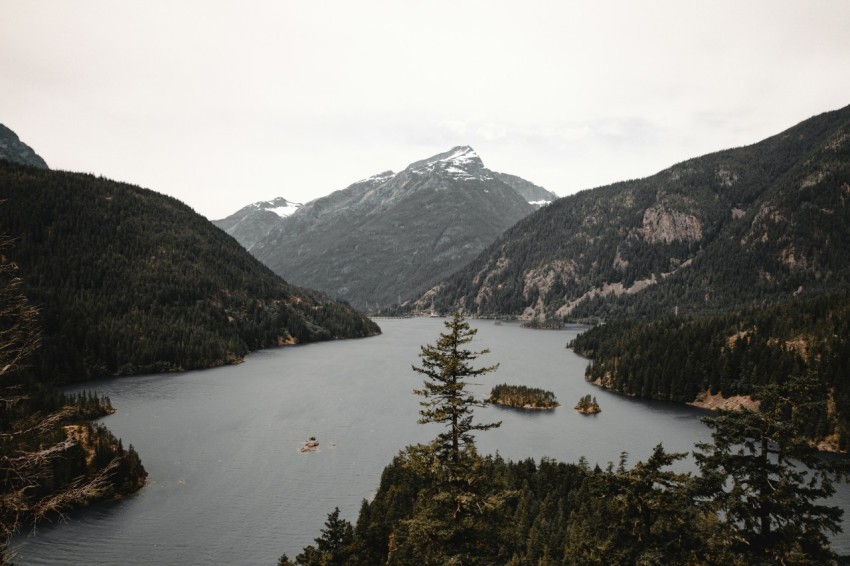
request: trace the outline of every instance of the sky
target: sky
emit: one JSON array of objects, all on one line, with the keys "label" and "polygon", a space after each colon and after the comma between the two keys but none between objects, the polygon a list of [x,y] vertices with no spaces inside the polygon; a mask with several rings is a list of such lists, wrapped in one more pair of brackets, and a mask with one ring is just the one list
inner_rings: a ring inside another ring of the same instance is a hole
[{"label": "sky", "polygon": [[310,0],[168,0],[0,0],[0,120],[56,169],[93,173],[174,196],[210,219],[222,218],[250,203],[280,196],[303,204],[387,169],[397,170],[458,145],[472,145],[489,169],[521,176],[562,196],[625,179],[646,177],[685,159],[760,141],[816,114],[850,105],[850,0],[713,0],[704,3],[675,0],[446,1]]}]

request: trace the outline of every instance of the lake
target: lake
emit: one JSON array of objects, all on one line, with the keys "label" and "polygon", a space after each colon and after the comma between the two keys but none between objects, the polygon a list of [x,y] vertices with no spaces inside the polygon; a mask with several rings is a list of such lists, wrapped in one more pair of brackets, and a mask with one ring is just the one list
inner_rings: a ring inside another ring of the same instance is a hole
[{"label": "lake", "polygon": [[[97,505],[73,513],[64,524],[40,526],[37,536],[16,539],[16,564],[158,565],[175,564],[274,564],[284,551],[292,558],[319,535],[328,513],[338,506],[343,517],[355,522],[362,500],[375,494],[383,467],[407,445],[429,441],[442,431],[438,425],[417,425],[420,398],[411,393],[423,380],[410,366],[419,363],[419,346],[434,342],[444,329],[442,318],[379,320],[384,333],[378,337],[267,350],[254,353],[239,365],[186,373],[115,379],[85,385],[110,397],[118,412],[102,420],[125,444],[136,447],[149,474],[148,485],[128,500]],[[492,406],[476,410],[477,422],[502,421],[502,427],[478,434],[477,445],[481,453],[497,453],[511,460],[546,457],[573,463],[584,455],[592,465],[618,461],[622,451],[630,454],[630,464],[647,457],[660,441],[668,451],[690,451],[695,443],[710,440],[709,430],[698,419],[706,412],[685,406],[631,399],[596,388],[583,380],[587,362],[564,347],[583,327],[568,327],[560,331],[522,329],[518,324],[470,321],[479,331],[472,349],[491,349],[475,366],[501,364],[497,372],[483,376],[472,391],[482,397],[497,383],[522,384],[553,391],[562,406],[551,412],[525,412]],[[588,392],[597,397],[603,413],[583,417],[571,407]],[[303,454],[298,450],[311,435],[321,442],[317,452]],[[842,488],[834,503],[850,510],[850,490]],[[850,552],[850,539],[842,534],[833,547],[840,552]]]}]

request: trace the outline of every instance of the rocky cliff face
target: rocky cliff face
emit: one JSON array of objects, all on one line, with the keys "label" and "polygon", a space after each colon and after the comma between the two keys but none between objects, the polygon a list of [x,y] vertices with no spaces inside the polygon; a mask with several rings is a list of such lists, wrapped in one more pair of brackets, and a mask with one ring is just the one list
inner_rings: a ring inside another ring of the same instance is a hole
[{"label": "rocky cliff face", "polygon": [[399,173],[386,171],[304,205],[249,250],[286,280],[299,284],[312,286],[361,308],[384,307],[415,296],[464,265],[490,244],[506,229],[533,211],[535,207],[485,166],[473,149],[467,146],[459,146],[448,151],[414,163]]},{"label": "rocky cliff face", "polygon": [[655,244],[663,243],[669,244],[675,241],[696,242],[702,240],[702,226],[700,220],[695,215],[673,210],[668,210],[659,205],[647,209],[644,213],[641,234],[648,243]]},{"label": "rocky cliff face", "polygon": [[16,134],[11,129],[0,123],[0,159],[4,159],[8,161],[39,168],[47,169],[48,167],[45,161],[29,146],[22,142]]}]

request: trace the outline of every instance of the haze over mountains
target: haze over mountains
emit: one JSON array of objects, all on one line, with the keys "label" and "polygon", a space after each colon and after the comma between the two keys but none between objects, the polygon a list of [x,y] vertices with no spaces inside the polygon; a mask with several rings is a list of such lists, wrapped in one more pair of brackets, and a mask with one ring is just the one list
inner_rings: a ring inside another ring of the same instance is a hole
[{"label": "haze over mountains", "polygon": [[[470,261],[506,229],[544,204],[558,197],[553,193],[518,177],[490,171],[473,149],[467,146],[458,146],[444,153],[413,163],[401,172],[386,171],[304,205],[291,215],[280,219],[248,210],[257,221],[252,223],[242,211],[215,223],[236,237],[254,255],[287,280],[328,293],[362,309],[384,307],[415,296]],[[269,225],[273,226],[265,237],[257,239],[256,235]],[[257,226],[248,230],[239,228],[240,224]]]},{"label": "haze over mountains", "polygon": [[739,307],[846,288],[850,274],[850,107],[816,116],[758,144],[714,153],[679,163],[648,178],[618,183],[565,197],[518,222],[472,262],[407,306],[425,312],[435,305],[443,313],[459,308],[478,316],[514,316],[530,319],[595,318],[692,312],[722,312]]}]

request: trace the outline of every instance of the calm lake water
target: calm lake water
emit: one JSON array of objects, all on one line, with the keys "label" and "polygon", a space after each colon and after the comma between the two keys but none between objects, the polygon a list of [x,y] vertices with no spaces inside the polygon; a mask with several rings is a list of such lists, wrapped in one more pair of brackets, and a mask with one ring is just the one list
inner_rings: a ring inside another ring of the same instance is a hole
[{"label": "calm lake water", "polygon": [[[444,328],[442,319],[379,320],[384,333],[379,337],[268,350],[252,354],[240,365],[182,374],[147,376],[98,382],[87,386],[111,397],[117,412],[102,421],[127,445],[133,443],[150,475],[147,487],[125,501],[97,505],[72,514],[68,523],[41,526],[37,536],[17,539],[16,564],[158,565],[175,564],[274,564],[284,551],[292,558],[319,534],[328,513],[338,506],[343,517],[355,522],[362,500],[374,495],[383,467],[407,445],[432,440],[441,430],[437,425],[417,425],[420,398],[411,393],[423,380],[410,366],[418,363],[419,345],[435,342]],[[679,405],[635,400],[609,393],[584,382],[585,361],[564,347],[582,328],[553,331],[521,329],[517,324],[470,321],[479,331],[473,348],[492,350],[477,365],[501,364],[497,372],[483,376],[474,390],[483,397],[497,383],[523,384],[553,391],[563,406],[552,412],[524,412],[492,407],[476,410],[479,422],[503,421],[502,427],[479,434],[477,443],[481,453],[497,453],[511,460],[546,457],[574,463],[583,455],[592,463],[617,462],[622,451],[630,453],[630,463],[646,458],[659,441],[670,451],[690,451],[696,442],[711,440],[708,430],[697,418],[705,412]],[[571,408],[580,397],[589,393],[596,396],[604,412],[585,418]],[[300,453],[298,449],[312,435],[321,442],[317,453]],[[850,493],[844,488],[833,503],[850,510]],[[842,535],[833,546],[841,552],[850,552],[850,539]]]}]

